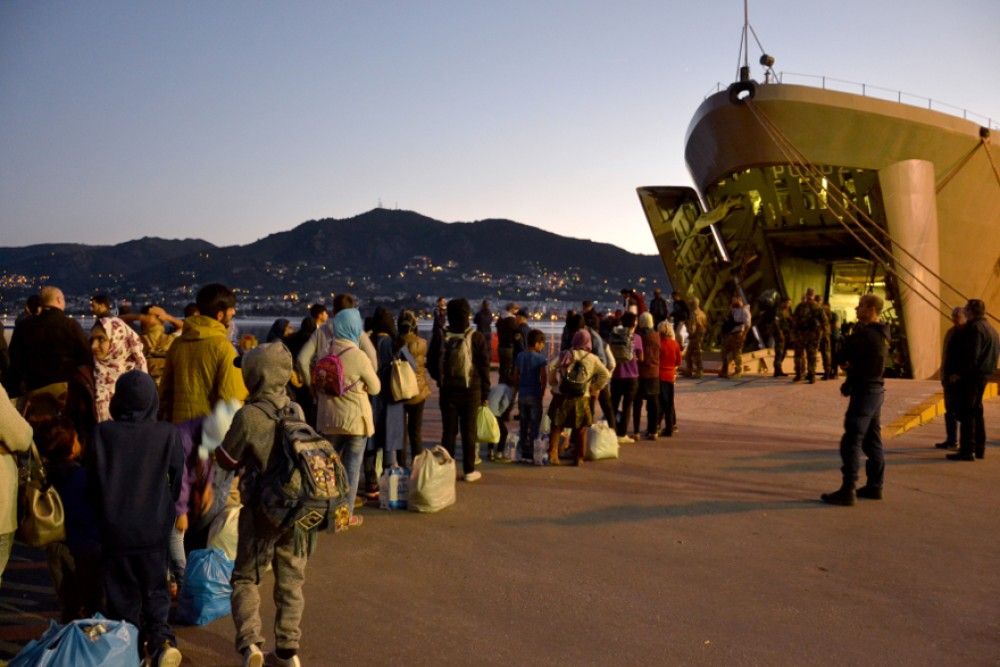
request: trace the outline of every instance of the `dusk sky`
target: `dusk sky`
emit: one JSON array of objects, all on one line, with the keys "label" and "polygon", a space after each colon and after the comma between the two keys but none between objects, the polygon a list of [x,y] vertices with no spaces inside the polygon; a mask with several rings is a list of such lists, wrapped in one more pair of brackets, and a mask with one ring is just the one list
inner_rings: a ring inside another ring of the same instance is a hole
[{"label": "dusk sky", "polygon": [[[744,4],[739,0],[460,2],[55,2],[33,0],[0,2],[0,247],[47,242],[115,243],[143,236],[200,237],[220,245],[247,243],[314,218],[352,216],[378,206],[413,210],[444,221],[508,218],[557,233],[613,243],[635,252],[656,252],[634,190],[641,185],[691,184],[682,155],[688,122],[705,95],[735,78]],[[779,71],[823,75],[932,98],[1000,121],[1000,35],[997,31],[998,0],[841,0],[835,3],[794,0],[753,0],[750,21]]]}]

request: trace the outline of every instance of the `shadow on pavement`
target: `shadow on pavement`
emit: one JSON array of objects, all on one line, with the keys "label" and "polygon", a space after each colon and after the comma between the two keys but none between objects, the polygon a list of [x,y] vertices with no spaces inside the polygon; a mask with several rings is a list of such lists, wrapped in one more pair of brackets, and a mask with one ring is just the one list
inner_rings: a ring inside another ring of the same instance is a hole
[{"label": "shadow on pavement", "polygon": [[545,525],[578,526],[639,522],[669,518],[683,518],[722,515],[759,511],[793,510],[821,506],[811,499],[763,502],[749,502],[714,500],[709,500],[677,505],[647,505],[643,506],[621,505],[559,517],[515,519],[499,522],[503,525],[514,526]]}]

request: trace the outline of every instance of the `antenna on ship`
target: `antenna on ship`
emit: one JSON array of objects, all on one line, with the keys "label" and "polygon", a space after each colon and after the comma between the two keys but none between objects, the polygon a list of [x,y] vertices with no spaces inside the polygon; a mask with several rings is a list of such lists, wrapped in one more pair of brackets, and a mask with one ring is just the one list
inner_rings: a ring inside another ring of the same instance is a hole
[{"label": "antenna on ship", "polygon": [[749,0],[744,0],[744,25],[741,33],[736,82],[729,87],[730,98],[733,103],[741,103],[753,97],[755,93],[757,82],[750,77],[749,43],[751,35],[761,52],[758,63],[765,68],[765,83],[778,78],[772,67],[776,60],[765,51],[754,29],[749,21]]}]

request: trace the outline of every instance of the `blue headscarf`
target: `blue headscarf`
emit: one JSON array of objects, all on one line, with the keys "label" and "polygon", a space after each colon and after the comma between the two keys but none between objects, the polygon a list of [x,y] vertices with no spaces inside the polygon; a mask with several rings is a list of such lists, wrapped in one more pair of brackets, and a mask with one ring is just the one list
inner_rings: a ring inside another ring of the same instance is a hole
[{"label": "blue headscarf", "polygon": [[348,340],[357,344],[363,331],[363,320],[357,308],[350,308],[339,311],[333,318],[333,330],[335,339],[341,339]]}]

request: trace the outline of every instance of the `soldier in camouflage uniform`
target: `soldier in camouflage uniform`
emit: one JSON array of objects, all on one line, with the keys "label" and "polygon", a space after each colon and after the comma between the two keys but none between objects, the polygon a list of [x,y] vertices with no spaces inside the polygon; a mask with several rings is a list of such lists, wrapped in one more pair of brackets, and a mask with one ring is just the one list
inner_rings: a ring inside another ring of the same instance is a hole
[{"label": "soldier in camouflage uniform", "polygon": [[783,298],[780,303],[775,317],[774,328],[774,377],[788,376],[783,370],[783,363],[788,349],[793,346],[792,333],[792,322],[791,299]]},{"label": "soldier in camouflage uniform", "polygon": [[687,375],[696,378],[702,378],[703,372],[702,352],[704,339],[707,332],[708,321],[705,313],[700,307],[700,300],[694,296],[690,301],[690,310],[687,325],[689,337],[686,353],[687,361],[686,360]]},{"label": "soldier in camouflage uniform", "polygon": [[838,375],[837,360],[837,347],[836,342],[838,333],[837,328],[839,323],[837,316],[832,310],[829,302],[824,302],[821,307],[824,315],[824,332],[820,344],[820,348],[823,364],[823,380],[835,379]]},{"label": "soldier in camouflage uniform", "polygon": [[830,377],[831,369],[831,334],[832,334],[828,312],[829,306],[824,304],[820,296],[816,295],[813,299],[823,314],[823,319],[818,348],[819,355],[822,362],[823,374],[821,379],[826,380]]},{"label": "soldier in camouflage uniform", "polygon": [[815,301],[815,291],[809,287],[802,301],[796,306],[793,316],[796,341],[795,366],[795,374],[793,381],[802,381],[804,371],[809,384],[815,383],[816,359],[825,319],[822,309]]}]

